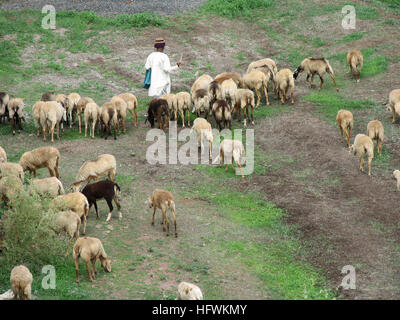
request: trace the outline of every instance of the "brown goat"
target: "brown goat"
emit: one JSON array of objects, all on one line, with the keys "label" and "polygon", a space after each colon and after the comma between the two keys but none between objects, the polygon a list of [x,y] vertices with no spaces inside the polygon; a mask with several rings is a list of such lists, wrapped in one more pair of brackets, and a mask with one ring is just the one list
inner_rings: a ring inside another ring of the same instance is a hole
[{"label": "brown goat", "polygon": [[167,209],[171,210],[173,216],[175,231],[175,237],[177,237],[176,218],[175,203],[174,199],[172,195],[169,191],[160,189],[156,189],[153,193],[148,199],[148,204],[150,208],[154,208],[152,219],[152,225],[154,225],[154,220],[156,209],[159,208],[162,212],[163,217],[161,223],[163,226],[163,231],[165,231],[164,220],[167,226],[167,231],[166,236],[169,236],[169,227],[170,223],[166,213]]},{"label": "brown goat", "polygon": [[168,103],[165,99],[161,99],[155,98],[150,102],[148,110],[148,115],[145,121],[145,124],[148,120],[150,123],[152,128],[154,128],[155,120],[157,120],[159,127],[159,129],[164,130],[164,127],[168,127],[169,125],[169,110]]}]

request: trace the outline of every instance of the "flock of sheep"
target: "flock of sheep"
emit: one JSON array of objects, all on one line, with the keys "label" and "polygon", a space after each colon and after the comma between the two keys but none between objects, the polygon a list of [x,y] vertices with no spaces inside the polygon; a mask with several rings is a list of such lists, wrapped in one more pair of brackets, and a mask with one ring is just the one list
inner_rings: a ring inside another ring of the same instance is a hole
[{"label": "flock of sheep", "polygon": [[[62,183],[59,179],[58,167],[61,156],[55,147],[45,146],[24,153],[18,163],[7,162],[7,156],[4,149],[0,147],[0,197],[6,202],[13,199],[21,192],[35,193],[53,198],[49,207],[56,212],[54,230],[67,232],[71,240],[76,237],[73,253],[76,273],[76,281],[79,282],[78,258],[84,259],[90,281],[94,280],[97,273],[95,261],[100,260],[104,271],[111,272],[111,260],[107,255],[100,240],[96,238],[79,236],[81,222],[83,225],[82,235],[86,233],[86,223],[90,208],[94,205],[98,220],[99,216],[96,200],[106,199],[109,209],[106,221],[111,220],[113,209],[112,201],[116,204],[120,220],[122,216],[119,198],[120,187],[115,183],[116,161],[114,155],[104,154],[93,160],[86,161],[80,169],[72,186],[73,192],[65,194]],[[259,106],[262,92],[268,105],[268,89],[271,82],[276,97],[283,105],[289,97],[293,105],[294,81],[302,71],[307,73],[307,81],[314,87],[313,78],[317,74],[321,81],[319,90],[322,86],[324,73],[329,73],[337,90],[333,69],[325,58],[305,58],[294,72],[288,69],[278,70],[275,62],[268,58],[252,62],[243,76],[235,72],[224,72],[213,78],[208,75],[201,75],[192,85],[191,92],[180,92],[176,94],[167,94],[152,100],[149,105],[146,120],[154,127],[156,121],[160,129],[168,127],[170,116],[177,120],[180,114],[182,126],[190,125],[190,113],[197,115],[192,127],[198,138],[199,148],[204,149],[203,141],[207,140],[210,146],[210,158],[213,139],[212,128],[209,118],[212,114],[219,129],[231,127],[232,114],[237,113],[239,122],[243,114],[245,128],[247,124],[246,119],[254,125],[253,110]],[[40,102],[33,104],[32,113],[38,127],[38,137],[42,129],[44,141],[49,133],[54,143],[54,132],[57,127],[57,138],[65,122],[71,129],[77,115],[81,134],[81,115],[84,114],[85,136],[89,125],[92,139],[98,122],[105,140],[114,128],[114,139],[121,128],[125,131],[127,112],[131,113],[135,128],[137,124],[137,99],[132,93],[124,93],[114,97],[100,107],[90,98],[74,93],[68,95],[49,93],[44,93]],[[368,173],[370,174],[374,148],[373,139],[377,140],[378,153],[381,154],[384,132],[382,124],[379,120],[370,121],[367,128],[367,135],[357,134],[354,144],[350,145],[351,132],[354,122],[352,112],[345,110],[339,110],[336,121],[342,133],[346,138],[348,148],[360,157],[360,171],[364,168],[364,154],[368,155]],[[167,214],[167,209],[172,212],[176,238],[177,236],[175,202],[173,196],[169,191],[156,189],[146,202],[153,209],[152,226],[157,208],[161,209],[163,230],[168,237],[170,224]],[[10,98],[4,91],[0,96],[0,121],[4,122],[5,118],[11,119],[14,135],[16,126],[21,129],[21,121],[24,117],[24,103],[22,98]],[[20,299],[30,299],[33,278],[26,266],[16,266],[11,273],[11,281],[14,297]],[[240,167],[240,160],[245,151],[241,141],[225,139],[220,146],[220,165],[228,154]],[[184,282],[178,286],[178,299],[202,299],[202,292],[197,286]],[[359,83],[363,59],[360,50],[351,50],[346,58],[353,74]],[[24,171],[28,171],[36,177],[36,170],[47,167],[51,177],[42,179],[33,179],[27,191],[24,190]],[[391,91],[389,98],[394,121],[396,113],[400,116],[400,89]],[[400,171],[396,170],[395,176],[399,178],[398,187],[400,191]],[[97,181],[99,177],[107,176],[109,180]]]}]

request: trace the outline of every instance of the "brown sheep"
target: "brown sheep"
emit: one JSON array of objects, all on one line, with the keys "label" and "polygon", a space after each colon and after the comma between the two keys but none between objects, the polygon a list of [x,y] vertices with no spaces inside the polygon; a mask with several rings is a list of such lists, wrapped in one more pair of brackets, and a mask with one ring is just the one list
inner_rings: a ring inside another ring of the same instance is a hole
[{"label": "brown sheep", "polygon": [[169,110],[167,101],[164,99],[158,99],[156,98],[151,101],[149,105],[147,119],[146,117],[145,124],[148,120],[150,123],[152,128],[154,128],[155,122],[155,120],[157,120],[159,127],[159,129],[164,130],[164,127],[168,127],[169,125]]},{"label": "brown sheep", "polygon": [[14,98],[9,101],[8,105],[9,117],[11,119],[12,123],[12,132],[14,136],[16,132],[15,130],[17,125],[19,134],[22,129],[22,124],[21,122],[23,118],[24,120],[24,109],[25,105],[23,101],[25,99],[23,98]]},{"label": "brown sheep", "polygon": [[126,102],[128,111],[131,113],[135,127],[137,127],[138,120],[138,116],[137,112],[138,102],[136,96],[130,93],[123,93],[117,96],[121,98]]},{"label": "brown sheep", "polygon": [[60,153],[57,148],[51,147],[40,147],[25,153],[21,156],[19,163],[22,167],[24,171],[28,170],[31,174],[33,172],[35,179],[36,177],[36,169],[47,167],[51,176],[55,176],[60,179],[58,168],[60,157]]},{"label": "brown sheep", "polygon": [[210,113],[210,100],[208,92],[208,90],[202,89],[198,89],[192,95],[192,99],[194,106],[192,110],[192,113],[196,113],[198,118],[202,114],[200,113],[204,113],[204,115],[207,120]]},{"label": "brown sheep", "polygon": [[244,75],[243,78],[243,85],[245,89],[255,90],[257,97],[256,109],[259,105],[261,100],[261,95],[260,90],[263,90],[265,95],[267,105],[269,105],[267,86],[268,88],[268,81],[267,77],[263,71],[259,70],[254,70],[249,73]]},{"label": "brown sheep", "polygon": [[118,119],[117,111],[114,105],[110,102],[107,102],[102,105],[100,112],[100,123],[102,128],[101,137],[105,137],[104,138],[106,141],[111,132],[111,126],[113,127],[114,131],[114,140],[116,140],[117,139],[116,134],[119,126]]},{"label": "brown sheep", "polygon": [[[191,112],[190,114],[191,101],[191,97],[189,93],[187,92],[180,92],[175,95],[176,97],[176,106],[177,112],[179,112],[181,116],[182,122],[182,127],[185,127],[185,115],[187,111],[187,123],[189,127],[190,125],[190,120]],[[177,117],[177,113],[175,116]]]},{"label": "brown sheep", "polygon": [[229,106],[225,100],[216,100],[213,105],[212,108],[212,113],[218,126],[220,132],[222,129],[222,123],[224,124],[224,128],[229,127],[227,128],[231,129],[231,112]]},{"label": "brown sheep", "polygon": [[196,79],[191,88],[191,94],[192,98],[197,90],[201,89],[206,90],[207,94],[209,85],[213,80],[212,77],[206,74],[205,74]]},{"label": "brown sheep", "polygon": [[171,210],[173,217],[175,229],[175,237],[177,237],[176,218],[175,203],[174,199],[172,195],[169,191],[160,189],[156,189],[153,193],[148,199],[148,203],[149,207],[154,209],[153,212],[152,221],[151,225],[155,226],[154,225],[154,220],[156,209],[159,208],[162,212],[163,217],[161,223],[163,226],[163,231],[165,231],[165,227],[163,222],[165,222],[167,226],[167,231],[166,236],[169,236],[169,227],[170,223],[166,213],[167,209]]},{"label": "brown sheep", "polygon": [[[244,125],[245,129],[247,125],[244,110],[246,110],[247,118],[247,119],[252,122],[250,123],[254,125],[254,116],[253,114],[255,106],[255,101],[254,94],[251,90],[247,89],[238,89],[236,92],[236,101],[234,109],[234,112],[238,112],[238,120],[240,123],[241,119],[241,112],[243,113],[244,123]],[[251,109],[251,118],[250,120],[249,113],[249,106]]]},{"label": "brown sheep", "polygon": [[343,133],[345,134],[348,148],[350,148],[350,143],[351,131],[353,127],[354,123],[353,114],[349,111],[342,109],[338,111],[336,119],[336,123],[339,127],[341,133],[342,141],[344,140],[343,137]]},{"label": "brown sheep", "polygon": [[239,73],[235,72],[225,72],[218,75],[214,78],[214,81],[219,82],[217,83],[222,84],[225,80],[232,79],[235,83],[238,88],[243,88],[243,81],[242,77]]},{"label": "brown sheep", "polygon": [[41,101],[45,102],[50,101],[56,101],[56,96],[54,92],[46,92],[48,93],[44,93],[41,98]]},{"label": "brown sheep", "polygon": [[120,125],[122,126],[122,130],[125,134],[126,130],[125,122],[127,115],[127,111],[128,111],[126,102],[125,101],[125,100],[118,96],[114,96],[111,100],[111,103],[114,105],[117,112],[118,126],[118,134]]},{"label": "brown sheep", "polygon": [[37,125],[38,129],[37,133],[37,137],[39,137],[41,132],[41,128],[40,113],[41,108],[44,104],[46,102],[42,101],[39,101],[35,103],[32,108],[33,117]]},{"label": "brown sheep", "polygon": [[82,121],[81,116],[83,114],[86,107],[88,103],[94,103],[94,101],[92,98],[88,97],[83,97],[81,98],[80,98],[77,104],[77,112],[79,128],[79,133],[81,133],[81,125]]},{"label": "brown sheep", "polygon": [[67,101],[68,102],[67,107],[66,109],[69,114],[70,127],[71,129],[74,122],[74,117],[77,111],[77,105],[81,97],[79,94],[72,92],[74,93],[70,93],[67,97],[68,98]]},{"label": "brown sheep", "polygon": [[250,73],[253,70],[258,68],[262,68],[266,66],[268,66],[273,72],[275,76],[278,71],[277,68],[275,61],[269,58],[265,58],[265,59],[258,60],[250,63],[247,69],[246,73]]},{"label": "brown sheep", "polygon": [[232,168],[234,169],[233,163],[236,162],[242,175],[242,179],[244,179],[244,176],[242,170],[241,163],[241,159],[245,154],[245,150],[243,145],[241,141],[238,140],[224,139],[220,145],[220,155],[219,153],[220,165],[222,168],[224,162],[225,164],[225,171],[229,170],[228,169],[228,164],[224,161],[230,159]]},{"label": "brown sheep", "polygon": [[360,82],[360,74],[363,64],[363,56],[360,50],[354,49],[355,50],[350,50],[347,55],[347,63],[349,64],[350,70],[350,71],[355,78],[356,76],[357,82],[357,83]]},{"label": "brown sheep", "polygon": [[373,140],[377,140],[377,151],[380,156],[382,153],[382,144],[384,137],[384,128],[382,124],[379,120],[373,120],[373,121],[368,122],[366,135],[370,137]]},{"label": "brown sheep", "polygon": [[232,110],[236,100],[235,95],[236,95],[237,87],[236,83],[231,79],[226,79],[228,80],[224,80],[221,84],[221,93],[222,99],[226,101],[227,102],[230,109],[231,110]]},{"label": "brown sheep", "polygon": [[286,100],[288,89],[289,91],[291,100],[291,104],[294,104],[294,80],[292,71],[288,69],[282,69],[277,73],[276,78],[276,88],[279,93],[280,93],[281,97],[281,103],[284,104]]},{"label": "brown sheep", "polygon": [[175,94],[171,94],[164,94],[159,98],[166,100],[168,105],[170,116],[174,115],[174,120],[177,121],[177,111],[176,102],[176,98]]},{"label": "brown sheep", "polygon": [[392,112],[392,123],[395,123],[396,113],[400,116],[400,89],[395,89],[391,91],[389,95],[389,106]]},{"label": "brown sheep", "polygon": [[27,267],[23,265],[19,265],[12,269],[10,279],[12,290],[14,294],[14,300],[31,300],[31,292],[33,277],[31,273]]},{"label": "brown sheep", "polygon": [[373,142],[371,138],[363,134],[357,134],[355,138],[354,143],[350,148],[349,152],[353,152],[355,156],[357,154],[359,158],[360,162],[360,171],[364,172],[364,155],[367,154],[368,156],[368,174],[370,177],[371,173],[371,166],[372,160],[374,156],[374,146]]}]

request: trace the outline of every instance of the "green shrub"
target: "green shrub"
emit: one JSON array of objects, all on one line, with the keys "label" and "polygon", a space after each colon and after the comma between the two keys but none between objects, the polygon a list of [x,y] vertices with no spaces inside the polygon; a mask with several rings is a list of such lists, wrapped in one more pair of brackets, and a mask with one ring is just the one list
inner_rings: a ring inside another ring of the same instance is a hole
[{"label": "green shrub", "polygon": [[270,7],[274,2],[273,0],[208,0],[205,4],[201,6],[200,11],[206,13],[217,14],[226,17],[230,18],[234,18],[242,16],[250,16],[252,10],[262,9],[266,9]]}]

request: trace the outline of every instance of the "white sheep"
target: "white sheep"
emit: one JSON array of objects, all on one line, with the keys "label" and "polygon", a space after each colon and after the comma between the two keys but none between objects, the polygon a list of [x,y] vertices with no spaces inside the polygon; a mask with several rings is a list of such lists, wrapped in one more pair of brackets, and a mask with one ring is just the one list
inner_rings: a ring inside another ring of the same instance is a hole
[{"label": "white sheep", "polygon": [[[176,99],[176,106],[177,112],[179,112],[181,116],[182,120],[182,127],[185,127],[185,114],[187,111],[187,122],[189,127],[190,125],[190,118],[191,114],[190,111],[190,107],[192,103],[190,94],[187,92],[179,92],[175,95]],[[177,118],[176,117],[176,122],[177,120]],[[177,114],[175,116],[177,117]]]},{"label": "white sheep", "polygon": [[95,103],[88,103],[84,111],[85,131],[85,137],[87,137],[87,128],[91,121],[90,132],[90,136],[93,140],[94,136],[94,133],[96,124],[99,119],[100,111],[99,106]]},{"label": "white sheep", "polygon": [[38,101],[33,105],[32,110],[33,117],[37,125],[38,131],[37,130],[37,135],[39,138],[41,131],[41,127],[40,114],[41,108],[45,102],[43,101]]},{"label": "white sheep", "polygon": [[[242,175],[242,179],[244,178],[243,171],[242,173],[241,160],[242,158],[245,154],[245,150],[243,145],[241,141],[238,140],[224,139],[222,143],[220,145],[220,152],[219,156],[220,164],[221,168],[224,162],[225,164],[225,160],[230,161],[227,159],[231,159],[231,165],[234,170],[233,161],[234,163],[235,161],[239,168]],[[226,163],[225,171],[229,170],[228,169],[228,164]]]},{"label": "white sheep", "polygon": [[198,143],[201,149],[201,152],[203,152],[204,148],[203,140],[206,139],[209,143],[209,156],[211,160],[212,154],[212,150],[213,136],[211,124],[205,119],[203,118],[196,118],[193,123],[193,125],[191,131],[192,133],[192,131],[196,132]]},{"label": "white sheep", "polygon": [[5,151],[0,145],[0,163],[3,162],[7,162],[7,156]]},{"label": "white sheep", "polygon": [[399,170],[395,170],[394,169],[393,174],[397,181],[397,190],[400,191],[400,172]]},{"label": "white sheep", "polygon": [[355,156],[357,154],[359,158],[360,162],[360,171],[364,172],[364,155],[367,154],[368,158],[368,174],[370,177],[371,173],[371,166],[372,160],[374,156],[374,145],[372,139],[366,135],[362,134],[357,134],[354,141],[353,145],[351,145],[350,150],[350,152],[353,152]]},{"label": "white sheep", "polygon": [[22,124],[21,122],[23,118],[24,120],[24,109],[25,105],[23,100],[25,99],[23,98],[12,98],[8,103],[9,118],[11,119],[12,125],[12,132],[14,136],[16,134],[15,129],[17,125],[18,127],[18,131],[19,133],[21,129],[22,131]]},{"label": "white sheep", "polygon": [[[56,214],[53,227],[54,229],[57,233],[66,232],[69,236],[70,238],[69,245],[72,243],[74,235],[77,240],[79,237],[79,231],[81,223],[81,219],[80,218],[75,212],[71,210],[66,210],[68,211],[63,211]],[[66,256],[68,253],[67,251]]]},{"label": "white sheep", "polygon": [[203,300],[203,296],[200,288],[197,286],[193,284],[186,282],[181,282],[178,286],[178,300]]},{"label": "white sheep", "polygon": [[31,291],[33,279],[32,275],[27,267],[23,265],[19,265],[12,269],[10,279],[12,290],[14,294],[14,299],[19,300],[31,300]]},{"label": "white sheep", "polygon": [[65,101],[67,101],[67,105],[66,109],[69,114],[70,124],[70,128],[72,128],[73,122],[73,117],[74,111],[77,112],[77,105],[81,97],[78,93],[73,93],[75,92],[71,93],[66,97],[69,98]]},{"label": "white sheep", "polygon": [[115,181],[116,167],[116,160],[114,156],[110,154],[103,154],[99,156],[94,160],[87,161],[83,164],[79,170],[74,183],[73,184],[73,190],[78,191],[80,190],[84,182],[90,183],[91,179],[92,180],[96,181],[99,177],[107,175],[111,181]]},{"label": "white sheep", "polygon": [[19,163],[22,167],[24,171],[28,170],[31,174],[33,172],[35,179],[36,177],[36,170],[42,168],[47,167],[51,176],[55,176],[60,179],[58,168],[60,157],[60,153],[57,148],[51,147],[40,147],[25,153],[21,156]]},{"label": "white sheep", "polygon": [[3,162],[5,163],[0,163],[0,178],[8,176],[14,176],[19,178],[22,183],[24,183],[24,171],[21,165],[17,163],[7,162]]},{"label": "white sheep", "polygon": [[51,132],[51,141],[54,142],[54,130],[57,125],[57,139],[59,139],[60,125],[63,130],[63,126],[62,121],[66,121],[66,111],[61,104],[55,101],[48,101],[43,104],[40,108],[40,122],[42,127],[43,133],[43,141],[46,141],[47,137],[46,138],[47,131]]},{"label": "white sheep", "polygon": [[57,197],[57,196],[65,194],[65,193],[62,182],[57,178],[55,177],[47,177],[49,178],[37,179],[33,179],[29,189],[30,194],[34,193],[34,192],[40,195],[44,195],[53,198]]}]

